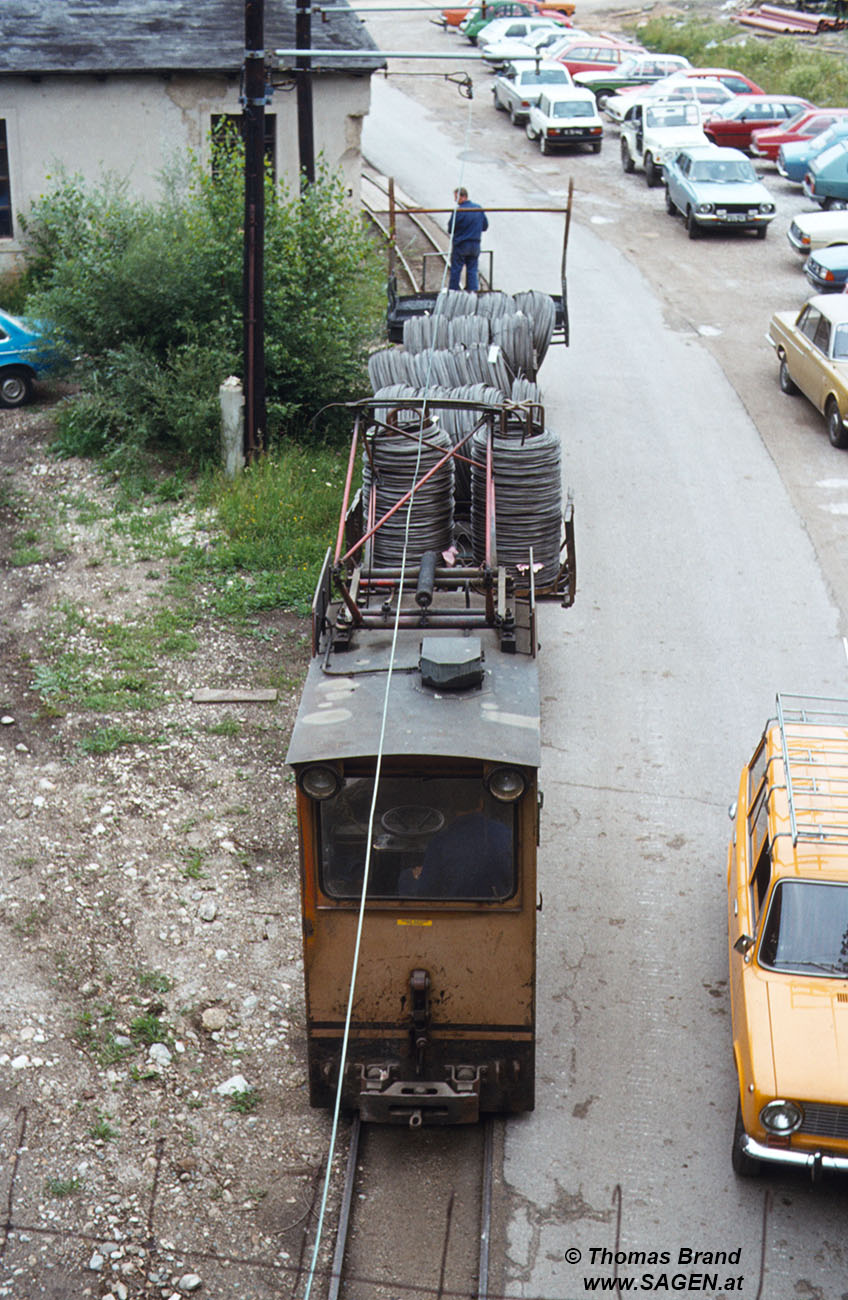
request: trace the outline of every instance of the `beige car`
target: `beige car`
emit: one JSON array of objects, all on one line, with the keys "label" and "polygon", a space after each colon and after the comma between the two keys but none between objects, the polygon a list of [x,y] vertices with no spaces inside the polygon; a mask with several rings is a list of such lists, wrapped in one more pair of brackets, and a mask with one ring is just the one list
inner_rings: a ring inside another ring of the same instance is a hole
[{"label": "beige car", "polygon": [[801,391],[825,417],[831,444],[838,449],[848,447],[848,432],[844,423],[848,415],[848,294],[813,296],[799,312],[778,312],[772,318],[767,337],[776,352],[780,364],[779,379],[781,390],[790,395]]}]

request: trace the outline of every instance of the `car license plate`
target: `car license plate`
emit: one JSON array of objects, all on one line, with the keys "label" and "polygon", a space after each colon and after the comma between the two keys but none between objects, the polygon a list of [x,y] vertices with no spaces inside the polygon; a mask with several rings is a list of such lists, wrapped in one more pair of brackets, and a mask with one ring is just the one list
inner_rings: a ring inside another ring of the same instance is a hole
[{"label": "car license plate", "polygon": [[746,214],[738,213],[732,213],[727,215],[727,220],[731,222],[743,222],[748,219]]}]

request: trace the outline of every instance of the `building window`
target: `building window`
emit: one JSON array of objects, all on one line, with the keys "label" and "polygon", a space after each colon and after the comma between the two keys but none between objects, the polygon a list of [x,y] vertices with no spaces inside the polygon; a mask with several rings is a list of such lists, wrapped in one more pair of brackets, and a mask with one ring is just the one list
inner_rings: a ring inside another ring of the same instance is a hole
[{"label": "building window", "polygon": [[[212,116],[211,120],[212,136],[212,171],[214,176],[216,170],[215,161],[215,144],[221,133],[232,130],[242,136],[243,130],[244,118],[242,114],[221,114]],[[273,180],[277,179],[276,158],[276,115],[267,113],[264,116],[264,153],[267,165]]]},{"label": "building window", "polygon": [[0,119],[0,238],[13,238],[13,221],[6,126],[5,119]]}]

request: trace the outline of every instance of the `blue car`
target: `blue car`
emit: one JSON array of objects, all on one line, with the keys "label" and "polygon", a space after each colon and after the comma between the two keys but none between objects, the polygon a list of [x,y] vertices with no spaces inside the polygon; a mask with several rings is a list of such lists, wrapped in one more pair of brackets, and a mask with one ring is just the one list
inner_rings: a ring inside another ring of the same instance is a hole
[{"label": "blue car", "polygon": [[845,291],[848,280],[848,245],[836,245],[819,249],[808,257],[803,268],[806,276],[816,293],[837,292]]},{"label": "blue car", "polygon": [[777,161],[777,170],[784,179],[796,184],[802,184],[810,162],[826,149],[848,135],[848,117],[835,122],[824,131],[808,140],[782,145],[779,151]]},{"label": "blue car", "polygon": [[32,398],[34,381],[50,371],[55,363],[55,352],[46,340],[42,327],[35,322],[22,319],[0,310],[0,406],[10,408],[22,406]]}]

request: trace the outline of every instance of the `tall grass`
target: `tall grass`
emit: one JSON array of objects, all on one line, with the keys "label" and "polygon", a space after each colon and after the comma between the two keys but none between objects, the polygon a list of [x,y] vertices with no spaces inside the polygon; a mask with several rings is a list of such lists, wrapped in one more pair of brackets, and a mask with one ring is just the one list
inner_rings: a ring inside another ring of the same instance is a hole
[{"label": "tall grass", "polygon": [[655,18],[637,27],[636,33],[642,44],[653,50],[684,55],[696,66],[720,66],[733,68],[749,76],[767,92],[799,95],[820,106],[848,106],[848,41],[842,36],[831,38],[845,42],[845,53],[833,53],[815,47],[804,38],[782,37],[763,39],[733,23],[679,21],[669,18]]}]

